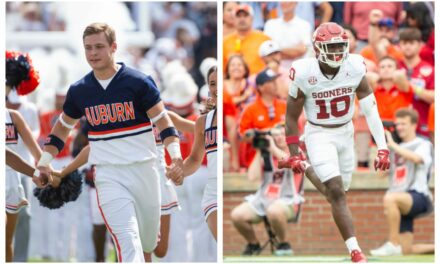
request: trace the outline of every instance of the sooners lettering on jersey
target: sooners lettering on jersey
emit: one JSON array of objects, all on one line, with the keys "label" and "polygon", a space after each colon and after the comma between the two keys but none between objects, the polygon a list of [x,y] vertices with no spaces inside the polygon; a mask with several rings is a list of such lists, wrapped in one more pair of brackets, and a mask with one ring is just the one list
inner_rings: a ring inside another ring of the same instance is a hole
[{"label": "sooners lettering on jersey", "polygon": [[289,95],[296,98],[299,89],[305,96],[304,109],[308,120],[314,123],[327,125],[336,124],[342,124],[348,122],[352,119],[354,111],[354,98],[356,90],[365,74],[366,70],[363,58],[359,55],[355,54],[350,54],[340,68],[338,73],[332,79],[328,78],[321,72],[317,58],[309,58],[298,60],[292,63],[292,66],[295,70],[295,77],[289,88]]}]

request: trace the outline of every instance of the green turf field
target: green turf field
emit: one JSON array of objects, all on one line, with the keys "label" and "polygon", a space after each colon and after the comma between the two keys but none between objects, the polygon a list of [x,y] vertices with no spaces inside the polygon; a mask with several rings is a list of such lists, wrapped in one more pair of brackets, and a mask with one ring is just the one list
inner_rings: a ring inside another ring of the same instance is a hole
[{"label": "green turf field", "polygon": [[[106,263],[108,263],[117,262],[115,250],[111,249],[113,250],[109,250],[106,259]],[[35,258],[28,259],[28,262],[37,263],[45,263],[58,262],[60,261],[54,260],[44,259],[36,258]],[[72,263],[77,263],[77,261],[73,259],[68,262]]]},{"label": "green turf field", "polygon": [[[224,256],[224,263],[232,263],[236,262],[249,263],[283,262],[287,263],[310,263],[314,262],[333,263],[344,262],[349,263],[352,261],[346,256],[292,256],[286,257],[264,256],[245,257],[241,256]],[[382,257],[373,257],[367,256],[369,262],[380,262],[409,263],[434,263],[434,255],[408,255],[406,256]]]}]

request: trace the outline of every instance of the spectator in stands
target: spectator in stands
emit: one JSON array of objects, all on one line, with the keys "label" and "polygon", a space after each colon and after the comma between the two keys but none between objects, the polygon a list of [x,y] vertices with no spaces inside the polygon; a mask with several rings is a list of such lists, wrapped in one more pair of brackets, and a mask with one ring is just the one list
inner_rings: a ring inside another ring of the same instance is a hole
[{"label": "spectator in stands", "polygon": [[170,38],[159,38],[161,39],[156,39],[153,46],[145,55],[146,60],[153,66],[156,72],[160,73],[167,64],[172,61],[177,60],[181,61],[185,68],[189,70],[188,59],[188,55],[185,49],[179,46],[176,39]]},{"label": "spectator in stands", "polygon": [[252,8],[254,12],[254,17],[252,25],[253,28],[258,30],[262,30],[264,29],[264,25],[269,19],[273,19],[279,16],[279,2],[249,2],[246,4],[249,4]]},{"label": "spectator in stands", "polygon": [[[358,37],[357,32],[351,25],[345,24],[340,25],[344,28],[349,38],[349,53],[358,53],[358,48],[357,50],[358,44]],[[373,62],[368,59],[364,58],[364,61],[367,67],[367,72],[376,72],[377,70],[377,65]]]},{"label": "spectator in stands", "polygon": [[164,35],[164,37],[175,38],[178,45],[184,48],[187,52],[187,56],[192,58],[194,55],[194,47],[198,42],[200,38],[201,33],[194,20],[190,19],[187,14],[188,8],[182,8],[182,16],[178,19],[173,21],[173,22],[169,27],[167,31]]},{"label": "spectator in stands", "polygon": [[311,47],[311,38],[310,38],[312,30],[310,25],[304,20],[295,14],[296,2],[281,2],[280,4],[282,13],[282,17],[273,19],[267,21],[264,28],[264,33],[277,43],[281,49],[282,60],[281,65],[286,68],[290,68],[292,61],[296,59],[304,57],[304,56]]},{"label": "spectator in stands", "polygon": [[[257,75],[256,80],[258,96],[255,102],[248,104],[241,115],[239,129],[240,134],[244,142],[251,142],[252,137],[247,134],[246,131],[251,130],[267,130],[272,128],[281,122],[285,119],[286,104],[285,100],[277,99],[277,85],[275,80],[279,76],[270,69],[265,69]],[[248,167],[255,154],[255,150],[248,143],[245,148],[240,149],[240,156],[245,166]]]},{"label": "spectator in stands", "polygon": [[389,172],[389,180],[390,186],[383,199],[384,211],[389,228],[388,241],[381,247],[370,251],[373,256],[386,256],[406,254],[417,254],[434,253],[434,244],[413,244],[414,233],[413,233],[414,219],[431,213],[433,209],[432,201],[432,196],[428,184],[431,172],[431,167],[433,163],[433,149],[432,145],[429,141],[417,136],[416,132],[419,113],[412,109],[401,109],[396,112],[395,118],[396,132],[402,143],[396,143],[389,131],[386,132],[388,146],[391,152],[391,166]]},{"label": "spectator in stands", "polygon": [[275,80],[277,84],[278,93],[278,98],[286,99],[288,94],[288,87],[291,81],[289,77],[289,68],[284,67],[281,63],[282,56],[280,47],[275,41],[271,40],[267,40],[260,45],[259,52],[260,57],[263,59],[267,69],[268,68],[275,72],[274,73],[279,75],[280,77]]},{"label": "spectator in stands", "polygon": [[184,8],[181,3],[166,2],[158,3],[152,3],[151,8],[151,12],[150,13],[152,21],[152,29],[156,37],[159,38],[166,37],[168,31],[175,21],[179,20],[179,19],[183,18],[184,14]]},{"label": "spectator in stands", "polygon": [[394,45],[394,40],[396,36],[397,29],[395,21],[391,18],[384,17],[382,11],[378,9],[373,9],[370,13],[370,22],[368,36],[368,45],[362,49],[360,53],[364,58],[369,60],[377,64],[380,59],[385,56],[390,56],[394,58],[399,61],[404,58],[398,46]]},{"label": "spectator in stands", "polygon": [[20,8],[22,19],[21,21],[17,26],[16,30],[21,31],[42,31],[47,30],[47,26],[44,22],[42,16],[42,12],[41,5],[40,3],[30,2],[26,2],[28,3],[23,3]]},{"label": "spectator in stands", "polygon": [[[323,23],[330,22],[333,14],[333,7],[329,2],[325,1],[298,1],[295,11],[295,15],[301,18],[309,23],[311,29],[310,34],[312,34],[316,27]],[[284,2],[279,2],[282,3]]]},{"label": "spectator in stands", "polygon": [[393,121],[395,112],[400,108],[409,107],[412,102],[413,93],[412,88],[406,77],[405,72],[397,69],[397,63],[394,58],[386,56],[379,61],[379,76],[378,84],[373,88],[377,103],[379,114],[383,121]]},{"label": "spectator in stands", "polygon": [[233,103],[237,109],[238,115],[243,109],[245,104],[250,102],[255,92],[251,83],[248,78],[249,78],[250,72],[248,64],[245,62],[243,57],[239,55],[234,55],[230,57],[226,66],[226,78],[224,81],[224,94],[231,97]]},{"label": "spectator in stands", "polygon": [[235,23],[236,32],[226,37],[223,42],[223,58],[224,72],[226,72],[226,66],[230,56],[236,54],[241,54],[249,67],[251,75],[257,73],[264,68],[264,63],[258,55],[258,49],[262,42],[271,39],[261,31],[252,29],[252,24],[254,13],[251,7],[245,3],[240,5],[235,8],[235,14],[236,18]]},{"label": "spectator in stands", "polygon": [[[176,29],[176,34],[174,37],[176,41],[177,46],[185,50],[185,52],[187,56],[185,59],[185,66],[189,69],[191,69],[194,65],[194,47],[197,43],[198,39],[194,38],[188,30],[189,29],[184,27],[180,27]],[[198,29],[194,23],[193,25],[191,25],[195,27],[194,29]]]},{"label": "spectator in stands", "polygon": [[430,104],[434,102],[435,93],[434,88],[434,68],[427,62],[422,60],[419,55],[422,44],[423,46],[421,32],[416,28],[408,28],[402,30],[399,35],[400,40],[399,43],[403,53],[404,57],[401,67],[406,70],[406,74],[414,89],[414,93],[413,108],[418,111],[420,118],[417,133],[424,136],[429,137],[429,134],[427,126],[427,120]]},{"label": "spectator in stands", "polygon": [[289,221],[297,222],[300,209],[299,204],[303,202],[303,182],[304,176],[301,174],[293,174],[292,169],[277,169],[276,165],[277,161],[288,157],[288,147],[285,141],[284,127],[281,126],[271,130],[271,135],[258,135],[254,132],[253,142],[256,149],[256,154],[249,168],[247,175],[250,181],[261,181],[261,185],[255,194],[247,197],[245,202],[236,207],[232,210],[231,217],[234,225],[242,236],[247,240],[247,245],[243,255],[252,255],[257,254],[262,250],[258,241],[252,225],[261,222],[265,216],[279,241],[274,252],[275,255],[291,255],[293,252],[286,238],[287,225]]},{"label": "spectator in stands", "polygon": [[226,68],[226,78],[223,84],[225,128],[226,137],[230,146],[230,158],[231,156],[230,170],[234,171],[238,171],[240,167],[239,164],[239,157],[238,153],[239,147],[237,129],[238,127],[237,122],[245,104],[250,102],[255,92],[248,78],[249,76],[249,68],[241,55],[232,55],[229,59]]},{"label": "spectator in stands", "polygon": [[[357,52],[358,42],[358,37],[357,32],[351,25],[345,24],[340,25],[344,28],[348,36],[349,40],[349,53],[359,53]],[[377,68],[376,64],[368,59],[364,58],[364,61],[367,67],[367,72],[371,71],[376,72]]]},{"label": "spectator in stands", "polygon": [[399,23],[400,16],[403,8],[402,2],[381,2],[379,6],[377,2],[368,2],[359,1],[355,2],[345,2],[344,7],[344,23],[352,25],[356,30],[358,34],[358,52],[368,44],[369,19],[370,11],[374,9],[380,9],[383,13],[383,17],[390,18]]},{"label": "spectator in stands", "polygon": [[223,2],[223,36],[225,37],[235,32],[235,9],[238,4],[238,2],[233,1],[229,1],[227,2]]},{"label": "spectator in stands", "polygon": [[351,25],[345,24],[340,25],[344,28],[348,36],[349,40],[349,53],[356,53],[357,43],[357,32]]},{"label": "spectator in stands", "polygon": [[208,1],[202,2],[195,2],[188,2],[187,11],[189,20],[193,20],[200,32],[200,38],[194,46],[194,67],[190,71],[190,73],[199,87],[205,83],[205,76],[202,76],[197,69],[204,59],[208,57],[217,57],[217,2]]},{"label": "spectator in stands", "polygon": [[422,35],[422,40],[424,44],[420,51],[420,57],[429,63],[434,67],[434,49],[435,45],[434,28],[434,20],[431,13],[429,8],[430,2],[412,2],[406,12],[407,12],[405,21],[408,26],[417,28],[421,31]]},{"label": "spectator in stands", "polygon": [[344,2],[341,2],[331,1],[329,2],[333,10],[333,14],[331,20],[331,22],[334,22],[340,25],[344,23],[343,17],[344,9]]}]

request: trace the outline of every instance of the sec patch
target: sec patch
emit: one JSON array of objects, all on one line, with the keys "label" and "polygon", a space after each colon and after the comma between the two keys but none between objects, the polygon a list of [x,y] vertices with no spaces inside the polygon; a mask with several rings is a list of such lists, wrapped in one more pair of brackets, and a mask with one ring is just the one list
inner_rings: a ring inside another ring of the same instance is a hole
[{"label": "sec patch", "polygon": [[290,69],[289,76],[289,78],[293,81],[295,77],[295,70],[292,66]]}]

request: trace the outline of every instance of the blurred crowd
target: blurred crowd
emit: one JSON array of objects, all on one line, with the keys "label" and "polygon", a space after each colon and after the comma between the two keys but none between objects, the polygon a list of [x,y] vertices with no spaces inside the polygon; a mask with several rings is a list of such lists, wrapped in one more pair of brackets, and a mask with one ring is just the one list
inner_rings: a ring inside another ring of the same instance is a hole
[{"label": "blurred crowd", "polygon": [[[82,43],[82,32],[87,24],[94,22],[106,22],[116,30],[118,48],[115,60],[152,76],[161,90],[161,96],[167,108],[188,119],[195,120],[203,108],[208,95],[205,77],[210,67],[216,64],[217,48],[217,2],[211,2],[53,2],[6,2],[6,49],[29,53],[40,76],[40,87],[26,98],[12,93],[7,99],[7,107],[19,110],[41,144],[50,132],[61,111],[69,85],[80,79],[91,70],[85,59]],[[95,234],[93,213],[90,207],[94,196],[90,186],[86,186],[77,202],[68,205],[56,211],[41,207],[32,194],[33,185],[28,177],[22,176],[31,208],[21,211],[15,241],[15,261],[23,262],[35,259],[63,261],[97,262],[93,242]],[[203,172],[189,178],[186,185],[177,188],[181,211],[172,215],[169,251],[163,261],[174,262],[216,261],[216,244],[205,224],[200,204],[206,182],[206,166]],[[66,143],[66,147],[53,164],[59,170],[70,162],[84,144],[81,127],[77,127]],[[182,135],[181,143],[186,145],[187,150],[182,150],[184,157],[189,154],[193,139],[192,135]],[[139,37],[152,36],[151,41],[144,43],[130,43],[129,33]],[[28,34],[25,40],[15,37],[22,33]],[[106,254],[111,244],[108,236]],[[54,33],[62,37],[51,40]],[[26,159],[33,159],[28,154]],[[91,172],[86,168],[86,174]]]},{"label": "blurred crowd", "polygon": [[[224,76],[223,97],[224,119],[224,171],[231,172],[246,171],[253,159],[256,147],[244,140],[246,131],[250,129],[266,131],[283,123],[288,91],[290,66],[293,61],[302,58],[315,56],[313,49],[312,34],[316,27],[325,22],[336,22],[345,28],[350,40],[350,53],[360,54],[364,57],[367,68],[367,79],[376,97],[380,116],[386,128],[392,130],[394,126],[393,121],[395,112],[401,108],[414,108],[420,116],[416,133],[433,141],[434,125],[434,2],[354,2],[227,2],[223,2],[223,66]],[[372,166],[370,150],[374,145],[364,117],[357,106],[353,120],[355,128],[355,141],[358,170],[368,169]],[[265,77],[267,81],[259,82],[257,76],[264,77],[269,68],[278,78]],[[250,118],[259,114],[268,116],[267,122]],[[301,134],[306,120],[303,114],[299,127]],[[268,109],[265,105],[265,101],[273,102]]]}]

